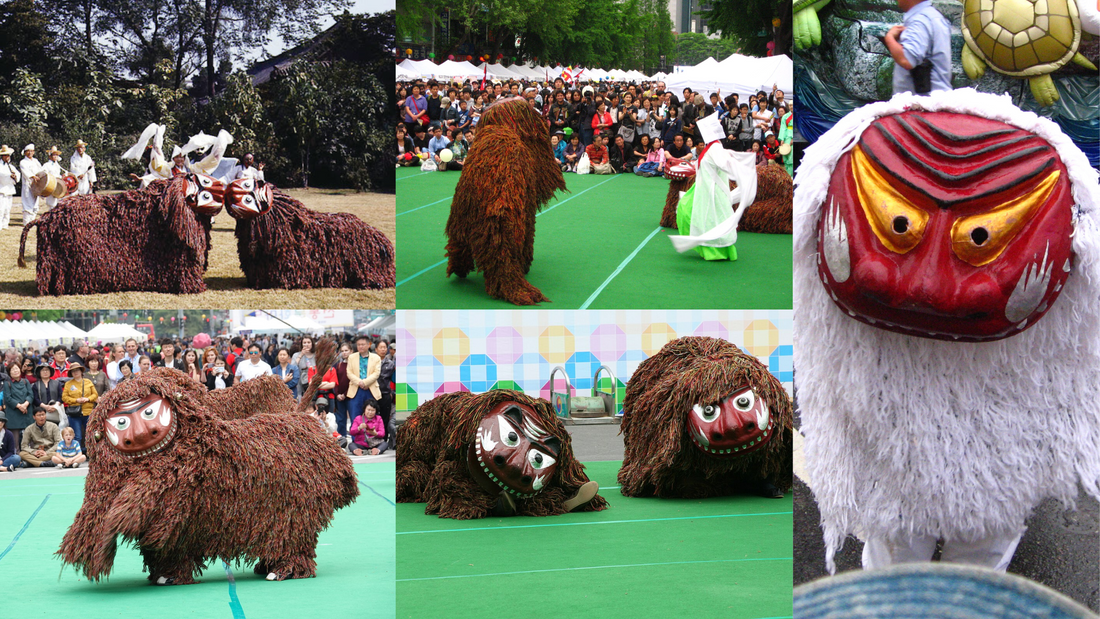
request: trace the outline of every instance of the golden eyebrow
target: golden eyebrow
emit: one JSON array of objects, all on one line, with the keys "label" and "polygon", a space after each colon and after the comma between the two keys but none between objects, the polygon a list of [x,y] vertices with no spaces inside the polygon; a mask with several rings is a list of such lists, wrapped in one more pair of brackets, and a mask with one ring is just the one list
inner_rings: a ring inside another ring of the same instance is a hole
[{"label": "golden eyebrow", "polygon": [[[917,246],[922,238],[930,215],[925,210],[910,204],[910,200],[903,194],[880,173],[865,154],[859,145],[852,150],[851,164],[859,202],[874,234],[885,247],[894,253],[903,254],[907,253]],[[895,223],[899,217],[905,219],[905,230],[899,233],[895,228]]]},{"label": "golden eyebrow", "polygon": [[[1001,255],[1007,245],[1027,222],[1031,221],[1030,215],[1040,206],[1049,199],[1060,176],[1060,171],[1056,170],[1046,177],[1031,191],[1006,202],[986,212],[957,218],[951,229],[952,248],[958,257],[972,266],[979,267],[991,262]],[[985,229],[986,235],[981,244],[974,241],[973,232],[979,228]]]}]

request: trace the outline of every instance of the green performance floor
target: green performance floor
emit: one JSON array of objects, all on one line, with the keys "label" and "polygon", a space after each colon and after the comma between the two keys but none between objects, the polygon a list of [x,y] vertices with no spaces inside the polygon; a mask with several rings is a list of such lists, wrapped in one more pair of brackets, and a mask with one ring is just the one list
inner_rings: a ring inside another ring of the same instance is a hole
[{"label": "green performance floor", "polygon": [[[668,188],[668,180],[626,174],[606,176],[565,174],[568,192],[560,192],[537,216],[534,260],[527,279],[552,301],[540,307],[551,309],[712,309],[784,309],[792,306],[792,236],[744,233],[738,234],[738,261],[705,261],[693,251],[678,254],[666,237],[676,231],[658,227]],[[446,276],[445,227],[459,172],[422,172],[417,168],[397,169],[397,219],[400,248],[397,257],[397,296],[401,309],[504,309],[516,306],[486,296],[482,274],[472,272],[466,280]]]},{"label": "green performance floor", "polygon": [[351,616],[392,619],[395,613],[394,508],[394,462],[355,465],[362,495],[352,505],[337,512],[331,526],[320,534],[317,552],[317,578],[270,582],[252,572],[252,566],[233,567],[217,561],[202,574],[198,585],[159,587],[148,583],[139,552],[133,546],[120,546],[110,578],[97,584],[87,580],[53,556],[83,500],[84,477],[55,477],[11,480],[0,478],[0,582],[5,590],[2,617],[43,617],[76,613],[82,618],[135,617],[224,619]]},{"label": "green performance floor", "polygon": [[514,517],[459,521],[424,515],[424,504],[398,504],[397,549],[398,617],[598,617],[602,618],[673,617],[775,619],[792,617],[792,500],[741,496],[694,500],[625,498],[619,493],[616,478],[621,461],[585,463],[589,477],[601,484],[601,493],[611,505],[602,512],[573,513],[545,518]]}]

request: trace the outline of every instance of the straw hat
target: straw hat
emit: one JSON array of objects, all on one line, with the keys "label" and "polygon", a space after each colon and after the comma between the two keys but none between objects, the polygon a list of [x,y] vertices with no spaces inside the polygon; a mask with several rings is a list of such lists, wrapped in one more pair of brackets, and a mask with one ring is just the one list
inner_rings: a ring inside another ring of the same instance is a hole
[{"label": "straw hat", "polygon": [[75,145],[75,147],[87,146],[87,142],[86,144],[83,140],[78,139]]},{"label": "straw hat", "polygon": [[55,145],[48,150],[48,154],[51,156],[55,154],[59,155],[59,157],[62,153],[59,148]]},{"label": "straw hat", "polygon": [[3,145],[0,145],[0,156],[5,155],[9,156],[13,154],[14,150],[4,143]]}]

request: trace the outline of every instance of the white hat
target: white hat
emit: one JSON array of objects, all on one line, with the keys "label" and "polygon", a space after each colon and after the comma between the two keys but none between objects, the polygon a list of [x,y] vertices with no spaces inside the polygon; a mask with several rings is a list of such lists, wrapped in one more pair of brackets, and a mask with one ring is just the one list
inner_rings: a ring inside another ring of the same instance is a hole
[{"label": "white hat", "polygon": [[25,146],[23,150],[24,153],[29,150],[35,150],[35,144],[31,143]]},{"label": "white hat", "polygon": [[181,146],[177,145],[173,147],[173,150],[170,158],[173,159],[178,156],[182,155],[182,151]]}]

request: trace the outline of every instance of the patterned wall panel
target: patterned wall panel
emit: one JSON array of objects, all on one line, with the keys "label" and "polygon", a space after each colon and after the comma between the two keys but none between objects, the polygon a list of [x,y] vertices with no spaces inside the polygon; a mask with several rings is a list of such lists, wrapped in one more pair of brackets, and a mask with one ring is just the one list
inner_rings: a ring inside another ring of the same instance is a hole
[{"label": "patterned wall panel", "polygon": [[[617,402],[620,413],[624,387],[639,364],[674,338],[689,335],[717,337],[728,340],[760,359],[790,392],[793,384],[792,312],[788,310],[719,311],[701,310],[602,310],[584,311],[534,310],[464,311],[446,310],[404,310],[397,313],[397,411],[408,412],[436,395],[456,391],[482,392],[495,388],[519,389],[534,397],[550,397],[550,373],[556,365],[566,368],[573,394],[591,395],[593,375],[602,364],[614,373],[618,390]],[[612,381],[601,375],[600,389],[610,392]],[[565,391],[565,382],[559,378],[554,386],[557,392]]]}]

